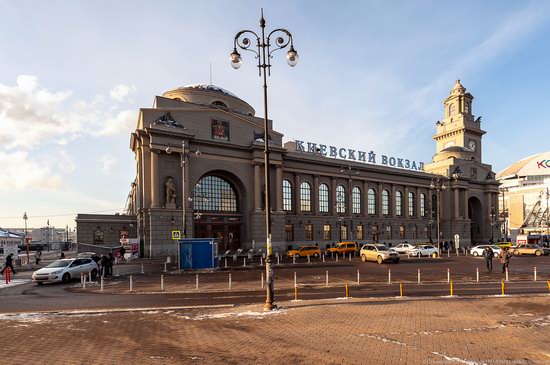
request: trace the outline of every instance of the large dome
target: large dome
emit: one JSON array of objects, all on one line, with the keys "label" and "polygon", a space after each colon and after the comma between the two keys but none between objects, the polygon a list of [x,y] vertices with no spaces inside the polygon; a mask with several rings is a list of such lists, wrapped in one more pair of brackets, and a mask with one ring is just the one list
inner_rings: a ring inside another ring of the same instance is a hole
[{"label": "large dome", "polygon": [[255,112],[254,108],[234,94],[218,86],[207,84],[192,84],[186,86],[175,88],[167,91],[161,96],[168,98],[196,104],[206,105],[238,112],[244,114],[253,116]]},{"label": "large dome", "polygon": [[497,179],[501,179],[521,177],[532,176],[550,175],[550,151],[530,156],[518,161],[504,169],[497,174]]}]

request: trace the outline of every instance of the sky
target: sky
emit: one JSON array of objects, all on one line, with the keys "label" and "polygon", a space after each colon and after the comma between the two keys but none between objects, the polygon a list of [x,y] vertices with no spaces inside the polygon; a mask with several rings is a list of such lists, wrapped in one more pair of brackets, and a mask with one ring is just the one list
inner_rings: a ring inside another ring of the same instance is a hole
[{"label": "sky", "polygon": [[253,106],[258,116],[263,116],[262,82],[251,53],[243,54],[244,65],[235,71],[228,62],[235,34],[243,29],[259,31],[260,10],[263,6],[267,31],[283,27],[292,33],[300,59],[296,68],[287,67],[284,51],[274,52],[269,80],[269,114],[276,130],[284,133],[284,141],[296,139],[430,162],[435,152],[435,123],[443,118],[443,104],[457,78],[474,95],[473,114],[482,117],[481,127],[488,132],[482,140],[483,162],[491,164],[496,172],[524,157],[549,150],[550,61],[550,1],[406,1],[230,1],[48,1],[0,1],[0,227],[24,227],[23,212],[28,213],[28,227],[75,226],[76,213],[122,213],[135,173],[135,158],[129,147],[130,133],[136,129],[139,108],[152,106],[153,98],[172,88],[197,83],[212,84],[225,88]]}]

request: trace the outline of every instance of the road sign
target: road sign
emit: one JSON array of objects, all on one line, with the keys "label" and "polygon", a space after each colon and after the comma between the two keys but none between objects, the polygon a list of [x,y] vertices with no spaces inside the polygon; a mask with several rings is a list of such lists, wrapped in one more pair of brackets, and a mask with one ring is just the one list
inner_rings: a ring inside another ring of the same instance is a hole
[{"label": "road sign", "polygon": [[455,234],[454,237],[455,240],[459,240],[459,238],[460,238],[458,234]]},{"label": "road sign", "polygon": [[455,245],[455,246],[457,250],[460,246],[459,244],[460,240],[460,236],[457,234],[454,235]]},{"label": "road sign", "polygon": [[181,231],[177,230],[173,230],[175,231],[172,231],[172,238],[173,240],[177,240],[181,239]]}]

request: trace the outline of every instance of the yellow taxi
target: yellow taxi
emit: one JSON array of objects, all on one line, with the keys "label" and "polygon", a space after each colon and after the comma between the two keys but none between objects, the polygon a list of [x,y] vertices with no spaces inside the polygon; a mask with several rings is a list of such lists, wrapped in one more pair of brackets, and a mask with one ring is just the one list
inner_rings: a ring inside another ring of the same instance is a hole
[{"label": "yellow taxi", "polygon": [[297,249],[291,250],[287,252],[287,256],[290,257],[303,257],[312,256],[316,258],[320,257],[321,253],[320,248],[317,246],[301,246]]},{"label": "yellow taxi", "polygon": [[340,242],[334,247],[329,248],[326,250],[326,254],[329,255],[333,253],[340,254],[344,254],[353,253],[357,251],[357,244],[354,242]]},{"label": "yellow taxi", "polygon": [[501,248],[509,248],[513,246],[514,245],[510,242],[495,242],[497,243],[493,243],[497,246]]}]

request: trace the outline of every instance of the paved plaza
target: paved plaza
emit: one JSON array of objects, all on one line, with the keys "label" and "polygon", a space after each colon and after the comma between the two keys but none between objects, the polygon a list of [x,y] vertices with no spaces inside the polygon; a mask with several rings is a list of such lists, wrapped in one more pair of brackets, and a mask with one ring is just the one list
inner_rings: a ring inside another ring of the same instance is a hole
[{"label": "paved plaza", "polygon": [[279,311],[263,312],[261,305],[158,309],[116,312],[107,311],[67,313],[1,314],[0,321],[8,340],[0,345],[1,352],[9,355],[11,364],[258,364],[502,364],[550,364],[550,297],[544,296],[506,297],[419,299],[345,299],[281,302]]}]

